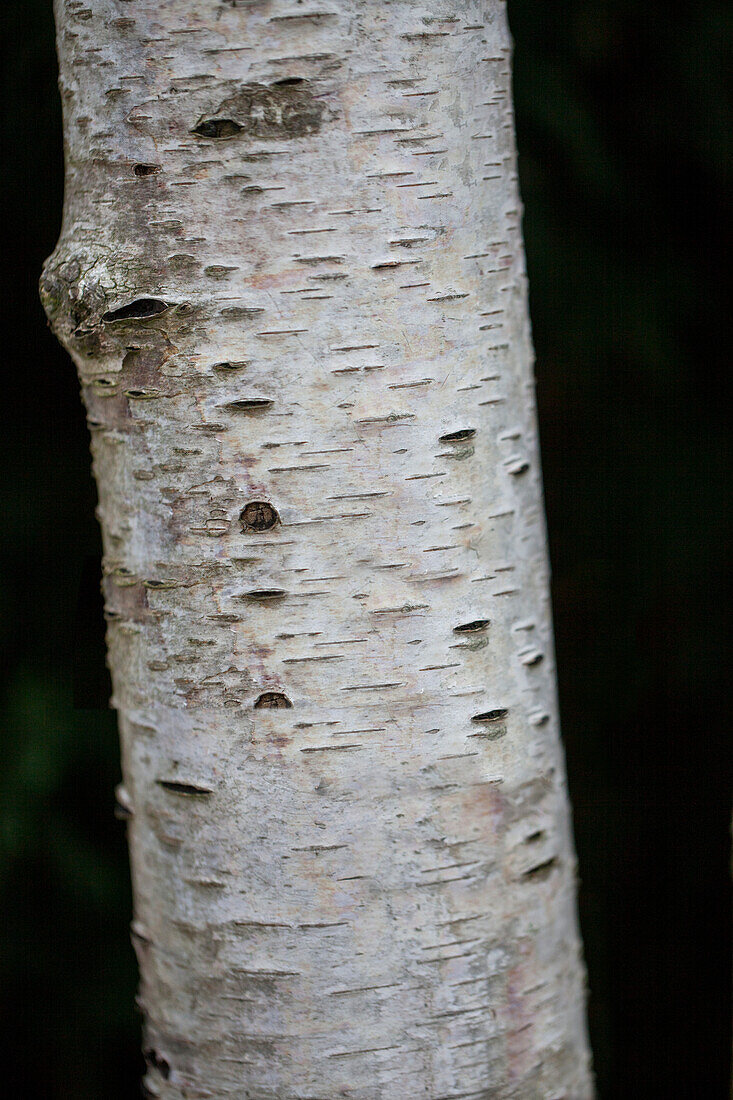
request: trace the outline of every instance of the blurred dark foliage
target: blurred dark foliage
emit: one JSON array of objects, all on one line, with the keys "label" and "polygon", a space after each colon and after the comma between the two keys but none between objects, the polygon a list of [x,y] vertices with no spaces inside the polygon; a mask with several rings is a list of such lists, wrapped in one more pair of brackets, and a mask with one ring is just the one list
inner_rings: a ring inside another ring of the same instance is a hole
[{"label": "blurred dark foliage", "polygon": [[[729,581],[728,428],[723,393],[729,347],[731,235],[727,213],[733,182],[733,7],[723,0],[568,0],[510,0],[515,45],[515,93],[551,553],[561,700],[582,883],[580,907],[591,984],[590,1023],[601,1097],[723,1098],[728,1095],[730,1004],[729,773],[724,729],[727,671],[724,628]],[[125,1100],[139,1095],[138,1023],[134,1014],[135,964],[127,933],[131,907],[124,832],[112,815],[119,764],[114,714],[105,707],[109,692],[98,584],[100,547],[85,425],[74,370],[46,328],[35,288],[41,264],[56,242],[62,200],[62,140],[50,0],[2,4],[2,291],[3,317],[2,544],[0,612],[2,738],[0,742],[0,1027],[6,1042],[3,1075],[6,1096]]]}]

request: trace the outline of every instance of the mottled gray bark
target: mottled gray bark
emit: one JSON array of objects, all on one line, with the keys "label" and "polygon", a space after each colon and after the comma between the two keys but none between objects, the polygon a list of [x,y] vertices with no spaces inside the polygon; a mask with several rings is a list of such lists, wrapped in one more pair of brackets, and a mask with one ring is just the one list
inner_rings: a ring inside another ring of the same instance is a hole
[{"label": "mottled gray bark", "polygon": [[89,417],[103,539],[109,651],[123,752],[122,811],[128,815],[150,1095],[166,1098],[425,1100],[501,1097],[583,1100],[591,1095],[574,893],[574,860],[556,712],[547,573],[510,96],[510,48],[503,4],[496,0],[304,0],[56,0],[68,176],[62,234],[41,281],[51,324],[77,364]]}]

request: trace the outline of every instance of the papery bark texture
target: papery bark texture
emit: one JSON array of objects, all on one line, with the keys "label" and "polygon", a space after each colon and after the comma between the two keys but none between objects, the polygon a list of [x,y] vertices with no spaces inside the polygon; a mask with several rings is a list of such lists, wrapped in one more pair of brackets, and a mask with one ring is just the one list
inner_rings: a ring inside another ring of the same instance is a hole
[{"label": "papery bark texture", "polygon": [[89,420],[102,530],[109,653],[122,741],[121,813],[128,817],[149,1095],[167,1100],[256,1100],[479,1100],[485,1098],[580,1100],[591,1096],[568,805],[556,711],[546,555],[510,87],[510,44],[503,3],[477,0],[56,0],[67,175],[62,235],[41,282],[50,321],[78,368]]}]

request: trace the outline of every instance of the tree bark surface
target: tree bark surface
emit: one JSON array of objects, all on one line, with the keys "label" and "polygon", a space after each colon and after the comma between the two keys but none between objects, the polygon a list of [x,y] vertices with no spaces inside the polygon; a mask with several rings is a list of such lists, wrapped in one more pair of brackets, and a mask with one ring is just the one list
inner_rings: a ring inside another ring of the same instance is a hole
[{"label": "tree bark surface", "polygon": [[510,44],[502,2],[434,0],[56,0],[67,175],[62,233],[42,278],[42,296],[53,327],[77,365],[88,413],[103,539],[109,655],[122,742],[121,812],[128,817],[149,1095],[170,1100],[584,1099],[591,1096],[569,812],[557,721],[546,558],[510,88]]}]

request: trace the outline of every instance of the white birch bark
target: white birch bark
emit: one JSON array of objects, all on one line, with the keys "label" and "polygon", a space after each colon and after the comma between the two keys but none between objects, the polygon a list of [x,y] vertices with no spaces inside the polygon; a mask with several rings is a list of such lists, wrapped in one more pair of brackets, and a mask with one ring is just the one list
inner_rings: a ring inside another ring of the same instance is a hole
[{"label": "white birch bark", "polygon": [[42,279],[43,304],[79,371],[88,413],[103,535],[109,654],[121,731],[124,781],[119,797],[128,819],[150,1095],[163,1098],[434,1100],[512,1097],[581,1100],[591,1096],[568,807],[556,712],[547,571],[510,94],[510,43],[501,0],[56,0],[68,181],[61,237]]}]

